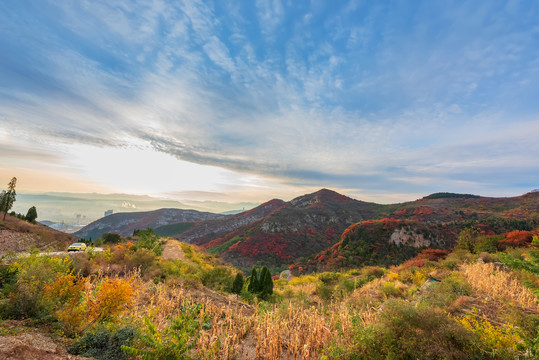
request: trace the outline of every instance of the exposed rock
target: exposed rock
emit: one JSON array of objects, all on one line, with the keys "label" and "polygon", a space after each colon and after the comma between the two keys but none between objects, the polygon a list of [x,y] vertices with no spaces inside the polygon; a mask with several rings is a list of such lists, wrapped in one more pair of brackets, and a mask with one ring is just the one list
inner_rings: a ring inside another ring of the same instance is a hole
[{"label": "exposed rock", "polygon": [[414,232],[407,228],[400,228],[395,229],[390,238],[389,242],[390,244],[412,246],[417,248],[422,247],[428,247],[431,245],[431,241],[423,236],[423,234]]},{"label": "exposed rock", "polygon": [[291,279],[291,274],[290,270],[285,270],[281,272],[279,276],[282,279],[286,279],[288,281],[292,280]]}]

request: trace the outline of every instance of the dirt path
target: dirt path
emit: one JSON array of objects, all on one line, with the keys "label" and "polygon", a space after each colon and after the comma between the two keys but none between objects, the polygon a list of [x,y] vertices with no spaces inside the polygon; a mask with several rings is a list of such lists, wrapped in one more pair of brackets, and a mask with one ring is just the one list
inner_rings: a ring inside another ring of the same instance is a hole
[{"label": "dirt path", "polygon": [[[224,306],[232,307],[245,316],[251,316],[254,314],[255,310],[253,306],[246,304],[238,300],[237,296],[230,294],[226,296],[210,289],[205,287],[197,289],[191,289],[190,294],[195,300],[203,298],[211,300],[214,303]],[[185,255],[181,247],[181,242],[177,240],[169,238],[163,246],[162,258],[172,260],[181,260],[189,263],[191,261],[185,257]]]},{"label": "dirt path", "polygon": [[179,260],[186,261],[186,259],[183,250],[182,250],[180,241],[173,239],[169,238],[165,244],[163,245],[163,249],[162,258],[164,259],[175,260]]}]

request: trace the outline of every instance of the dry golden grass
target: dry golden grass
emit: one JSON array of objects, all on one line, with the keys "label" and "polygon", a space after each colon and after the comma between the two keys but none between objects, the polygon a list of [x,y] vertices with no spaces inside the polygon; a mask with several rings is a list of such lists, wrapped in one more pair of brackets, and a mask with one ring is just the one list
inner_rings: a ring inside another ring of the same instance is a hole
[{"label": "dry golden grass", "polygon": [[[255,335],[256,345],[256,357],[262,359],[318,359],[323,355],[323,351],[333,344],[341,348],[353,348],[352,329],[358,326],[368,326],[374,321],[376,311],[373,307],[360,311],[351,307],[348,302],[329,303],[326,307],[317,307],[313,306],[306,308],[298,307],[291,303],[284,309],[276,307],[254,318],[253,330]],[[358,291],[355,296],[361,296]]]},{"label": "dry golden grass", "polygon": [[[210,294],[206,297],[195,296],[191,291],[179,286],[171,286],[163,284],[142,283],[139,277],[140,284],[135,284],[140,291],[136,293],[133,307],[128,314],[132,322],[143,327],[143,318],[149,318],[158,330],[163,330],[170,323],[169,319],[179,312],[182,307],[190,303],[197,302],[202,304],[201,318],[208,315],[212,318],[212,328],[202,331],[194,351],[199,358],[207,358],[209,353],[218,359],[232,359],[246,353],[260,359],[319,359],[331,343],[343,348],[353,347],[353,341],[350,329],[359,326],[367,326],[373,322],[376,311],[367,304],[365,309],[354,308],[347,302],[330,303],[325,306],[314,306],[306,307],[291,303],[286,307],[275,305],[264,311],[238,311],[240,303],[235,299],[235,304],[225,297],[217,299],[211,297],[215,294]],[[351,297],[355,302],[361,295],[357,290]],[[249,338],[255,341],[245,341]],[[250,351],[245,347],[251,347]]]},{"label": "dry golden grass", "polygon": [[286,358],[300,358],[304,359],[319,358],[319,352],[323,347],[328,338],[332,337],[334,330],[329,327],[323,314],[314,307],[307,309],[297,309],[289,305],[288,310],[285,314],[281,315],[276,311],[269,311],[257,318],[253,328],[257,342],[256,351],[257,358],[268,359],[275,359],[280,357],[281,355],[286,354]]},{"label": "dry golden grass", "polygon": [[142,291],[138,293],[135,299],[135,305],[130,313],[133,322],[142,325],[145,317],[150,319],[157,329],[162,331],[170,322],[170,317],[174,317],[185,305],[197,302],[202,304],[202,309],[199,315],[201,319],[209,315],[212,320],[212,328],[202,331],[194,352],[202,358],[206,358],[206,354],[213,353],[216,359],[232,359],[239,353],[241,343],[250,329],[254,320],[253,315],[246,315],[239,312],[235,306],[227,306],[222,303],[216,303],[211,297],[195,299],[183,288],[178,286],[171,287],[165,284],[158,284],[146,283]]},{"label": "dry golden grass", "polygon": [[503,298],[508,300],[517,306],[535,311],[539,311],[539,303],[536,296],[527,288],[514,278],[510,272],[497,269],[493,263],[477,263],[473,264],[463,264],[460,269],[461,272],[473,288],[480,292],[488,295],[494,298]]}]

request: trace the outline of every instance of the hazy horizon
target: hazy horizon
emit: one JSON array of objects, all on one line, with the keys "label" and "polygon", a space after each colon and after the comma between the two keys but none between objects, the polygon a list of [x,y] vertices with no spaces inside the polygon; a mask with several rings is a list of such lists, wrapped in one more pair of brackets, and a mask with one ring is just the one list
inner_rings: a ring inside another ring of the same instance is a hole
[{"label": "hazy horizon", "polygon": [[[163,198],[156,198],[145,195],[121,194],[79,193],[57,192],[45,192],[39,193],[23,192],[17,194],[17,200],[11,210],[17,213],[25,214],[31,206],[37,206],[38,221],[50,221],[58,223],[64,222],[68,224],[87,224],[101,218],[106,210],[113,210],[113,213],[127,212],[151,211],[166,208],[189,209],[205,212],[222,213],[238,212],[249,210],[264,202],[276,199],[287,201],[306,194],[297,194],[291,198],[284,198],[274,197],[266,199],[262,202],[238,202],[234,203],[211,200],[188,200],[180,201]],[[421,195],[408,201],[414,201],[430,194]],[[538,191],[537,189],[531,189],[527,192]],[[366,199],[356,198],[356,200],[367,201]],[[76,218],[77,214],[80,214],[80,218]],[[350,196],[344,193],[343,195]]]},{"label": "hazy horizon", "polygon": [[[191,209],[204,212],[223,213],[232,211],[249,210],[259,204],[244,202],[232,203],[213,201],[191,201],[183,202],[167,199],[127,194],[70,193],[60,192],[30,193],[24,192],[17,194],[17,198],[11,210],[17,213],[25,214],[31,206],[36,206],[38,214],[38,221],[64,222],[71,224],[86,224],[103,217],[105,211],[111,210],[115,213],[126,212],[151,211],[164,208]],[[81,215],[78,219],[76,214]]]},{"label": "hazy horizon", "polygon": [[486,196],[517,196],[538,187],[539,171],[539,61],[539,2],[526,0],[377,2],[345,1],[288,2],[279,0],[228,2],[194,0],[139,2],[120,0],[102,2],[6,1],[0,3],[0,190],[15,176],[19,193],[61,192],[82,193],[122,193],[181,201],[214,201],[222,203],[260,203],[273,198],[288,199],[326,187],[357,199],[381,203],[407,202],[435,192],[471,193]]}]

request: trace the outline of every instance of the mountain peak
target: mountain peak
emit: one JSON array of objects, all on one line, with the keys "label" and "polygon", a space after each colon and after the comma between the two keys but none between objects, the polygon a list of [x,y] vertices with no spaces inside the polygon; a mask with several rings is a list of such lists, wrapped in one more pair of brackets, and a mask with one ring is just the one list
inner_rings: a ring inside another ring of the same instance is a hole
[{"label": "mountain peak", "polygon": [[346,196],[332,190],[324,188],[323,188],[312,194],[314,195],[318,198],[323,199],[329,199],[343,202],[344,201],[348,201],[352,200],[352,199]]},{"label": "mountain peak", "polygon": [[314,203],[338,202],[342,202],[353,201],[353,199],[329,189],[323,188],[313,193],[304,195],[293,199],[289,202],[293,207],[306,207]]}]

